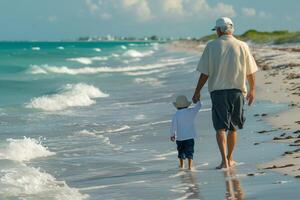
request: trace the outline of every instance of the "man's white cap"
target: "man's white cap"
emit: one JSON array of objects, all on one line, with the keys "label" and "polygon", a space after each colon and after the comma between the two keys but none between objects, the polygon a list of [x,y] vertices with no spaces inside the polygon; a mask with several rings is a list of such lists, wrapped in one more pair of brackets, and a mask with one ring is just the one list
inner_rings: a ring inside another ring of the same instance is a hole
[{"label": "man's white cap", "polygon": [[211,30],[215,31],[217,28],[218,27],[222,27],[233,26],[233,23],[231,19],[227,17],[222,17],[216,20],[216,24],[214,28]]}]

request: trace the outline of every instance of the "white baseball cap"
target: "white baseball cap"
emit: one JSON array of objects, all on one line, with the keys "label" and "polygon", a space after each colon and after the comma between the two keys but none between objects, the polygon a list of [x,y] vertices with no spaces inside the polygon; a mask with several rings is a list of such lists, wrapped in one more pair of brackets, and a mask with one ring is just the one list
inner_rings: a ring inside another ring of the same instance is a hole
[{"label": "white baseball cap", "polygon": [[216,20],[216,24],[214,28],[211,30],[215,31],[217,28],[218,27],[226,27],[230,25],[231,26],[233,26],[233,23],[231,19],[227,17],[222,17]]}]

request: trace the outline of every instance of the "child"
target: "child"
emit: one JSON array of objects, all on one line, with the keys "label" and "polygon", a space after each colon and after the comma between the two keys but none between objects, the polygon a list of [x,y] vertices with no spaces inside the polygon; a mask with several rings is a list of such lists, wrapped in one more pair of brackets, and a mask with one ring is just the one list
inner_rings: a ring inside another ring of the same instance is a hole
[{"label": "child", "polygon": [[191,170],[192,166],[193,157],[194,149],[194,138],[196,138],[196,132],[194,126],[194,121],[197,114],[201,107],[201,103],[199,100],[194,107],[188,108],[191,104],[184,95],[181,95],[176,98],[176,102],[172,102],[177,109],[177,110],[172,119],[171,134],[170,140],[174,142],[176,140],[179,161],[180,163],[179,167],[183,169],[183,160],[188,157],[188,169]]}]

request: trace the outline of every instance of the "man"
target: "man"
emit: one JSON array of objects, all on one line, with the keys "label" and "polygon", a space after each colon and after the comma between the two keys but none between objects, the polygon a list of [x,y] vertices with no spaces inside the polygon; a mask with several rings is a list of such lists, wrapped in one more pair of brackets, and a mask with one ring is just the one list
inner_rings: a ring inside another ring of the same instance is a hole
[{"label": "man", "polygon": [[[208,79],[208,88],[211,96],[212,106],[212,118],[214,127],[216,131],[216,137],[222,160],[221,164],[216,168],[218,169],[231,167],[235,165],[235,162],[232,157],[237,138],[237,128],[242,128],[245,120],[243,114],[244,96],[248,101],[248,105],[251,105],[255,96],[255,73],[257,70],[257,66],[247,44],[237,39],[233,36],[234,26],[232,20],[226,17],[222,17],[216,21],[216,26],[212,29],[217,32],[218,38],[208,43],[204,50],[196,70],[201,73],[193,98],[193,102],[197,102],[200,98],[200,91]],[[249,90],[247,94],[246,79],[248,82],[249,86]],[[228,133],[226,138],[226,132]]]}]

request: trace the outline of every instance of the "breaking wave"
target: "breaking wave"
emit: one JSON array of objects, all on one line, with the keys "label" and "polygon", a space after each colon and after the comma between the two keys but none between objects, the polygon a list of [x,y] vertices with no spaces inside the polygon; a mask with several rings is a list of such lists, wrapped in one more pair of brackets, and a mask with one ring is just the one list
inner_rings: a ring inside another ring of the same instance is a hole
[{"label": "breaking wave", "polygon": [[104,93],[97,88],[91,85],[88,85],[83,83],[79,83],[77,84],[68,84],[63,87],[57,94],[49,95],[33,98],[30,103],[25,106],[28,108],[32,108],[41,109],[47,111],[55,111],[62,110],[66,109],[70,107],[87,106],[89,106],[95,103],[95,102],[94,98],[107,97],[110,95],[105,93]]},{"label": "breaking wave", "polygon": [[123,56],[130,57],[134,57],[136,58],[148,56],[152,55],[154,52],[155,51],[150,51],[140,52],[136,50],[130,50],[126,51],[123,55]]},{"label": "breaking wave", "polygon": [[53,155],[55,155],[55,153],[48,150],[47,147],[44,147],[41,142],[33,138],[30,138],[24,137],[24,139],[7,139],[7,142],[9,142],[8,146],[4,149],[0,149],[0,159],[7,159],[21,162],[24,161],[29,161],[33,159],[43,157],[47,157]]},{"label": "breaking wave", "polygon": [[133,72],[147,70],[152,70],[180,64],[184,64],[186,62],[184,61],[174,61],[165,63],[160,63],[145,65],[137,66],[117,67],[89,67],[75,68],[71,68],[66,66],[62,66],[58,67],[59,66],[39,65],[31,65],[30,70],[29,68],[29,73],[34,74],[46,74],[50,73],[63,74],[75,75],[80,74],[94,74],[101,73],[128,72]]},{"label": "breaking wave", "polygon": [[79,57],[77,58],[70,58],[66,60],[71,61],[80,62],[78,63],[89,65],[93,63],[93,61],[104,61],[109,59],[106,57],[90,57],[92,58],[86,57]]}]

